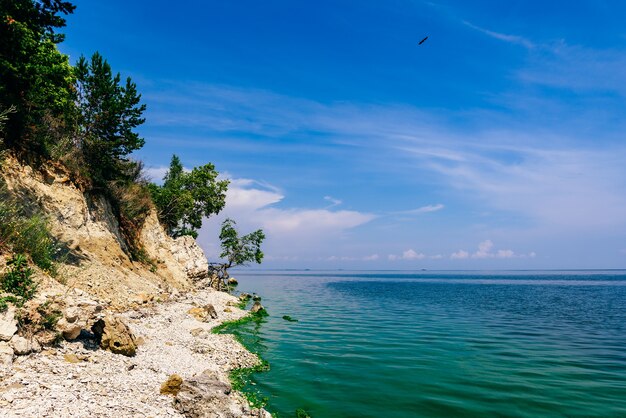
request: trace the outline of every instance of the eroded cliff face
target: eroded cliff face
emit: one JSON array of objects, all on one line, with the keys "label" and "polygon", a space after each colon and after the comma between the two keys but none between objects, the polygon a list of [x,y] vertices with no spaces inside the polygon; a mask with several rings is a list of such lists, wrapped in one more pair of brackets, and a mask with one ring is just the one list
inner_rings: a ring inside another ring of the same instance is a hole
[{"label": "eroded cliff face", "polygon": [[37,170],[19,163],[15,158],[8,156],[3,162],[0,173],[10,191],[19,196],[28,205],[37,206],[48,216],[51,232],[68,254],[59,267],[59,279],[70,288],[78,288],[98,298],[114,307],[124,308],[134,303],[142,303],[147,299],[165,297],[171,293],[191,289],[193,281],[206,275],[208,264],[203,252],[192,237],[170,238],[159,224],[155,211],[151,210],[138,237],[149,258],[155,262],[155,267],[131,261],[115,215],[109,202],[102,196],[85,194],[70,181],[68,172],[60,165],[48,164]]}]

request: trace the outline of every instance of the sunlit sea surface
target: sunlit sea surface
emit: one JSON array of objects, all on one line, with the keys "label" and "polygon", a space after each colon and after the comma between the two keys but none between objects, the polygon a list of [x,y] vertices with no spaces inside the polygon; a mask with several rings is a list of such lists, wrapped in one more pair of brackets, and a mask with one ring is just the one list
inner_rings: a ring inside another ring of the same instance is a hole
[{"label": "sunlit sea surface", "polygon": [[[261,324],[251,323],[237,329],[248,345],[272,364],[269,372],[255,374],[247,389],[257,390],[269,398],[268,409],[281,417],[294,417],[296,408],[303,408],[314,417],[560,417],[626,417],[626,271],[500,272],[415,272],[236,271],[240,291],[259,293],[270,315]],[[300,321],[290,322],[283,319],[284,314]]]}]

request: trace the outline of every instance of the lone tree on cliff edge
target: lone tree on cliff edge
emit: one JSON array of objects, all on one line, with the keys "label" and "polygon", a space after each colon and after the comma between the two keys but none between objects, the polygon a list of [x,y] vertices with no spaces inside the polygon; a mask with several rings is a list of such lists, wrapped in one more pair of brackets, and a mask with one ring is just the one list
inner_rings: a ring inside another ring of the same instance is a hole
[{"label": "lone tree on cliff edge", "polygon": [[226,219],[222,224],[220,236],[222,252],[219,256],[227,261],[223,263],[212,263],[210,267],[210,272],[215,274],[217,281],[211,284],[219,290],[221,290],[222,286],[226,287],[229,278],[228,269],[240,265],[246,265],[251,262],[261,263],[264,255],[260,248],[261,244],[265,238],[265,235],[261,229],[240,237],[235,227],[235,221],[231,219]]}]

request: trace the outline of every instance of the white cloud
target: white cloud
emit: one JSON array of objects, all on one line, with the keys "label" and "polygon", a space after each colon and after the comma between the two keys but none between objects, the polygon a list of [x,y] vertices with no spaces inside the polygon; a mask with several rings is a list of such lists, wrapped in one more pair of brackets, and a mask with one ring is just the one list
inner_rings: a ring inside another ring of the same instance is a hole
[{"label": "white cloud", "polygon": [[[224,210],[217,216],[212,217],[205,221],[199,236],[199,241],[205,250],[214,250],[214,242],[219,234],[219,226],[222,220],[228,217],[237,221],[237,226],[243,233],[260,228],[264,230],[267,238],[264,252],[268,260],[291,261],[297,257],[310,256],[311,251],[319,252],[321,247],[328,247],[351,230],[374,219],[376,215],[355,211],[344,210],[293,208],[280,208],[276,206],[284,200],[285,196],[277,187],[254,180],[228,176],[230,181]],[[341,260],[347,260],[347,257],[336,257]],[[215,258],[214,254],[209,254],[209,258]]]},{"label": "white cloud", "polygon": [[341,200],[334,198],[331,196],[324,196],[324,200],[325,200],[331,203],[327,208],[329,208],[340,205],[343,203]]},{"label": "white cloud", "polygon": [[260,187],[257,183],[249,179],[231,179],[226,195],[226,203],[228,211],[239,211],[252,212],[279,202],[284,199],[284,195],[275,190]]},{"label": "white cloud", "polygon": [[490,252],[493,247],[493,243],[491,240],[487,240],[480,243],[479,243],[478,247],[478,251],[475,252],[472,256],[472,258],[492,258],[493,254]]},{"label": "white cloud", "polygon": [[405,250],[401,255],[397,255],[393,254],[388,255],[388,260],[392,261],[401,260],[422,260],[426,258],[433,258],[421,253],[416,252],[412,249]]},{"label": "white cloud", "polygon": [[493,259],[495,258],[500,259],[523,258],[533,258],[537,255],[533,252],[526,254],[516,254],[513,250],[507,249],[500,249],[494,250],[494,243],[490,240],[486,240],[479,243],[477,251],[471,254],[463,249],[449,255],[451,259],[466,259],[470,258],[477,259]]},{"label": "white cloud", "polygon": [[453,259],[465,259],[469,258],[469,254],[468,252],[463,250],[460,250],[456,252],[451,254],[450,258]]},{"label": "white cloud", "polygon": [[150,181],[157,183],[160,183],[169,169],[169,166],[152,166],[146,167],[143,171]]},{"label": "white cloud", "polygon": [[374,254],[367,256],[363,257],[363,260],[366,261],[375,261],[380,259],[378,258],[380,258],[378,254]]},{"label": "white cloud", "polygon": [[442,204],[436,204],[434,205],[429,205],[425,206],[415,209],[406,211],[396,212],[398,214],[404,214],[408,215],[413,214],[421,214],[434,212],[442,210],[445,206]]},{"label": "white cloud", "polygon": [[410,249],[408,250],[403,252],[402,257],[402,259],[407,260],[414,260],[421,259],[419,260],[426,258],[426,256],[422,253],[418,253],[413,250],[414,249]]}]

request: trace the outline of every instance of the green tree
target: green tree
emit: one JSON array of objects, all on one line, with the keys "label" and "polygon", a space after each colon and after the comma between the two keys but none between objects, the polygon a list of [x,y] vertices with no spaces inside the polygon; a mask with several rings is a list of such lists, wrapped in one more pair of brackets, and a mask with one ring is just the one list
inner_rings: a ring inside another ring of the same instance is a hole
[{"label": "green tree", "polygon": [[217,281],[211,284],[220,290],[223,286],[227,286],[229,277],[228,269],[236,266],[247,265],[252,262],[259,264],[262,262],[264,255],[261,249],[261,245],[265,238],[264,232],[260,229],[240,237],[238,232],[235,228],[236,222],[228,217],[222,224],[219,238],[221,242],[222,251],[219,257],[226,261],[222,263],[211,263],[209,272],[214,274]]},{"label": "green tree", "polygon": [[14,106],[17,110],[10,116],[7,126],[6,143],[10,146],[45,154],[50,137],[48,127],[51,124],[43,122],[49,117],[55,118],[55,124],[70,125],[73,112],[73,77],[67,56],[57,51],[56,44],[62,41],[64,36],[54,31],[66,25],[63,16],[72,13],[75,7],[69,2],[57,0],[0,0],[0,106],[7,108]]},{"label": "green tree", "polygon": [[78,131],[75,141],[91,171],[92,179],[97,185],[104,185],[107,181],[120,179],[128,170],[129,160],[124,157],[141,148],[145,142],[134,129],[146,122],[142,115],[146,108],[146,104],[140,104],[141,96],[137,91],[136,84],[128,77],[124,85],[120,84],[121,78],[119,73],[113,75],[110,64],[96,51],[89,62],[83,55],[78,61],[74,69],[76,80],[76,87],[78,114]]},{"label": "green tree", "polygon": [[220,237],[222,252],[219,257],[226,260],[226,268],[242,265],[246,265],[251,262],[261,264],[264,255],[260,248],[261,244],[266,237],[261,229],[240,237],[238,232],[235,228],[236,222],[228,217],[222,224]]},{"label": "green tree", "polygon": [[197,237],[197,230],[201,227],[203,218],[219,213],[225,205],[225,196],[228,185],[228,180],[217,180],[218,174],[212,163],[193,168],[190,172],[185,172],[178,156],[173,155],[169,170],[165,176],[163,185],[150,184],[150,189],[154,203],[158,211],[159,220],[169,234],[174,237],[186,235]]}]

